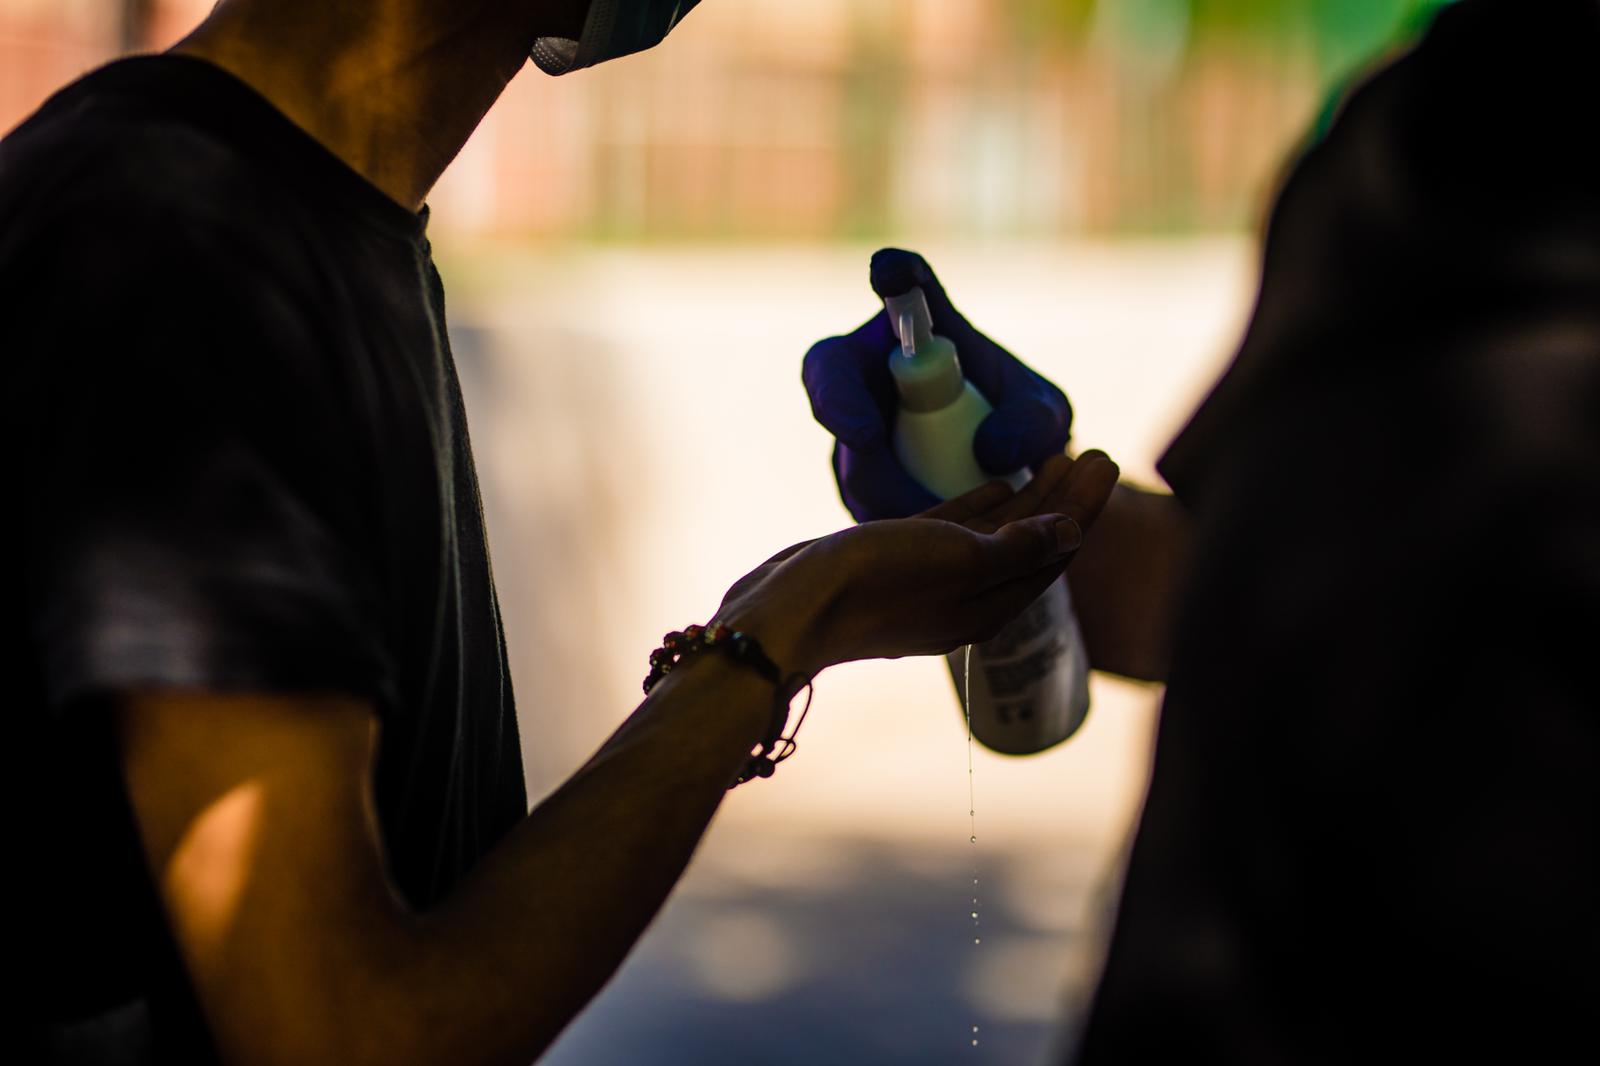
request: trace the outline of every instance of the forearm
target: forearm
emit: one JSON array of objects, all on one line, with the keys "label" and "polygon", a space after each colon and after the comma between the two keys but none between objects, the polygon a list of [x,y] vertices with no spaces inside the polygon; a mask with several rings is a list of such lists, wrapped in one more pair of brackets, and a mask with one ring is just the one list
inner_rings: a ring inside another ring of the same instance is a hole
[{"label": "forearm", "polygon": [[1075,609],[1093,668],[1140,680],[1164,681],[1167,673],[1171,621],[1188,562],[1190,532],[1188,515],[1174,497],[1119,485],[1067,571]]},{"label": "forearm", "polygon": [[[590,762],[493,849],[446,899],[421,915],[407,910],[391,890],[370,791],[379,723],[369,703],[348,697],[196,692],[126,694],[118,707],[119,742],[130,798],[175,936],[223,1057],[235,1063],[513,1063],[522,1066],[537,1056],[608,978],[664,900],[755,743],[771,726],[774,686],[749,667],[710,651],[678,666]],[[871,523],[777,555],[733,587],[716,614],[723,623],[762,636],[766,651],[784,671],[811,677],[830,663],[934,651],[970,640],[1016,614],[1063,566],[1069,532],[1052,513],[1009,521],[992,535],[934,519]]]},{"label": "forearm", "polygon": [[611,976],[676,882],[746,756],[768,725],[773,688],[753,672],[717,656],[701,656],[676,670],[580,771],[526,819],[445,903],[410,929],[410,964],[385,981],[399,1007],[428,1022],[411,1034],[410,1048],[418,1062],[529,1062],[541,1052]]},{"label": "forearm", "polygon": [[128,787],[175,934],[224,1060],[235,1064],[527,1064],[540,1053],[612,973],[668,893],[749,751],[768,726],[774,688],[750,669],[707,653],[675,669],[589,762],[504,839],[442,903],[420,915],[401,904],[387,876],[369,783],[376,746],[375,720],[366,704],[346,699],[195,694],[130,696],[119,718]]}]

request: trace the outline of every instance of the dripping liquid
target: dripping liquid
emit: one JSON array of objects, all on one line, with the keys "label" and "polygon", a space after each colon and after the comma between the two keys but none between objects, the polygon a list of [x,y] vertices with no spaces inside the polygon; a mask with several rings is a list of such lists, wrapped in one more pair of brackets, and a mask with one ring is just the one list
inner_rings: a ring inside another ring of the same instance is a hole
[{"label": "dripping liquid", "polygon": [[[977,929],[979,921],[978,874],[976,845],[975,798],[973,766],[973,739],[970,700],[971,658],[972,648],[969,644],[964,650],[963,680],[961,692],[964,715],[967,727],[967,760],[969,795],[969,842],[973,849],[972,894],[970,916],[972,922],[973,944],[975,948],[982,942]],[[970,1046],[976,1048],[979,1044],[979,1026],[974,1023],[971,1027]]]}]

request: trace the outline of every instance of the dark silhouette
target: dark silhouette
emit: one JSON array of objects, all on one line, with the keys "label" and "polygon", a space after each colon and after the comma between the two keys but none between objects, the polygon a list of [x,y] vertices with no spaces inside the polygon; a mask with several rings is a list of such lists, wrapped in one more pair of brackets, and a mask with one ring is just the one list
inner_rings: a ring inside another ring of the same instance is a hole
[{"label": "dark silhouette", "polygon": [[1154,769],[1110,955],[1079,1059],[1083,1063],[1549,1062],[1594,1053],[1600,838],[1600,697],[1592,677],[1600,625],[1600,4],[1468,1],[1444,10],[1422,44],[1352,94],[1327,136],[1296,161],[1270,217],[1259,305],[1235,362],[1160,467],[1194,520]]}]

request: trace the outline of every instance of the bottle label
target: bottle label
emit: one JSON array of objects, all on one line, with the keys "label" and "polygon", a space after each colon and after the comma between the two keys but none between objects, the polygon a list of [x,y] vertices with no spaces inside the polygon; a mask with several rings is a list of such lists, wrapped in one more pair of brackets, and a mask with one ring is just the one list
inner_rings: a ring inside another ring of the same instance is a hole
[{"label": "bottle label", "polygon": [[1005,627],[992,639],[982,645],[986,662],[998,662],[1015,656],[1051,630],[1052,615],[1048,596],[1041,596],[1028,606],[1021,614]]},{"label": "bottle label", "polygon": [[998,663],[985,663],[985,675],[991,695],[995,699],[996,717],[1004,724],[1030,720],[1034,714],[1033,701],[1025,699],[1019,703],[1013,701],[1031,696],[1034,688],[1054,670],[1057,661],[1066,651],[1065,643],[1053,639],[1017,659]]},{"label": "bottle label", "polygon": [[995,750],[1019,754],[1042,750],[1067,737],[1082,721],[1088,709],[1087,658],[1064,581],[1052,586],[991,640],[976,647],[970,678],[972,702],[969,706],[976,738]]}]

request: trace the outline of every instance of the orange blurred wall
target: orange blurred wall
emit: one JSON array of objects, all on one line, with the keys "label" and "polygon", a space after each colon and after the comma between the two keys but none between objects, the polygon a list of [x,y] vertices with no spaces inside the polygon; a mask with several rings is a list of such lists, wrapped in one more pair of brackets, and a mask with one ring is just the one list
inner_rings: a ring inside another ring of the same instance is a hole
[{"label": "orange blurred wall", "polygon": [[[1185,39],[1165,60],[1111,47],[1093,29],[1045,39],[1022,32],[1012,0],[705,0],[674,34],[668,48],[557,80],[527,68],[482,126],[433,196],[435,224],[445,230],[558,239],[743,240],[866,240],[913,232],[921,237],[1034,239],[1086,233],[1238,230],[1252,226],[1277,161],[1314,111],[1320,90],[1309,55],[1214,39]],[[164,49],[205,15],[211,0],[0,0],[0,128],[9,129],[65,82],[124,51]]]}]

